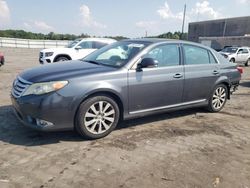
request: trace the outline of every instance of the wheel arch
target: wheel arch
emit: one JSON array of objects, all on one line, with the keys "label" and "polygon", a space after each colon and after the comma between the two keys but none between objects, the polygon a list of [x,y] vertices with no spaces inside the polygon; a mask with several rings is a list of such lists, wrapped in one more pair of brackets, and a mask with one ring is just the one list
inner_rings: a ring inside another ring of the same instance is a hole
[{"label": "wheel arch", "polygon": [[97,96],[103,95],[111,98],[116,102],[119,108],[120,114],[120,119],[121,121],[124,117],[124,104],[121,98],[118,93],[112,90],[106,89],[98,89],[100,90],[96,90],[89,93],[85,95],[84,96],[80,101],[78,105],[76,111],[75,109],[74,122],[75,125],[76,121],[76,117],[79,110],[81,104],[88,99],[92,97]]},{"label": "wheel arch", "polygon": [[56,59],[60,57],[66,57],[70,60],[72,60],[71,56],[67,54],[58,54],[58,56],[57,54],[53,60],[53,62],[56,62]]},{"label": "wheel arch", "polygon": [[227,95],[228,94],[227,96],[229,96],[226,98],[230,99],[230,91],[231,85],[229,79],[225,77],[221,77],[223,78],[218,79],[215,84],[214,87],[215,87],[220,84],[222,84],[226,86],[228,90],[227,93],[228,91]]}]

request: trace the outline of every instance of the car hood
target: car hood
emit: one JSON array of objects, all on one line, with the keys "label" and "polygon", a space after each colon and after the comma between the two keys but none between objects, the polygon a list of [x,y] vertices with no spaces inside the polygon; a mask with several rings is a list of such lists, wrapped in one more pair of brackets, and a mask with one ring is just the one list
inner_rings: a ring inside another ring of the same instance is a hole
[{"label": "car hood", "polygon": [[47,52],[62,52],[60,53],[64,52],[68,52],[73,50],[73,48],[47,48],[49,49],[44,49],[40,51],[44,53]]},{"label": "car hood", "polygon": [[78,61],[69,61],[58,63],[45,65],[30,69],[27,70],[21,73],[19,76],[25,80],[33,83],[44,82],[62,80],[68,80],[72,78],[77,77],[84,76],[92,74],[102,73],[111,71],[116,70],[116,68],[100,65],[92,64],[90,63],[77,60]]}]

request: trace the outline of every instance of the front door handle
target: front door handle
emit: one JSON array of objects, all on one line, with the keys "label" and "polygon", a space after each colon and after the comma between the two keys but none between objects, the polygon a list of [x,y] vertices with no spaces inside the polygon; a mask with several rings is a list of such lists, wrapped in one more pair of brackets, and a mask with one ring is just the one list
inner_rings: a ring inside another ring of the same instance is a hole
[{"label": "front door handle", "polygon": [[173,76],[175,78],[182,78],[184,76],[182,74],[178,73]]},{"label": "front door handle", "polygon": [[214,75],[218,75],[219,73],[219,71],[215,70],[213,72]]}]

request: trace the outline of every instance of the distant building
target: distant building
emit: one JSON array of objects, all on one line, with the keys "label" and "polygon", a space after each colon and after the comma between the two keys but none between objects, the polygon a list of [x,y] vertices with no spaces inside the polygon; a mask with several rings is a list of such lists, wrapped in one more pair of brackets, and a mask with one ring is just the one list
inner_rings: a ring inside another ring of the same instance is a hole
[{"label": "distant building", "polygon": [[222,49],[225,46],[250,46],[250,16],[246,16],[248,17],[241,17],[221,19],[198,22],[189,23],[188,35],[188,39],[189,41],[198,42],[202,43],[215,49],[218,50]]}]

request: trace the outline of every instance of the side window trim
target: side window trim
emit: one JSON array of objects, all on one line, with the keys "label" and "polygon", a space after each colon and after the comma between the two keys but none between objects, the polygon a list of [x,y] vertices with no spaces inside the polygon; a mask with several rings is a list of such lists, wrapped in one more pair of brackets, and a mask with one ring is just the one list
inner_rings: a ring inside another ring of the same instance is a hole
[{"label": "side window trim", "polygon": [[218,64],[218,62],[213,53],[209,50],[208,49],[209,56],[209,60],[210,64],[215,64],[211,62],[211,56],[213,58],[215,63]]}]

